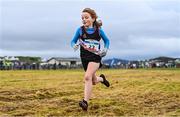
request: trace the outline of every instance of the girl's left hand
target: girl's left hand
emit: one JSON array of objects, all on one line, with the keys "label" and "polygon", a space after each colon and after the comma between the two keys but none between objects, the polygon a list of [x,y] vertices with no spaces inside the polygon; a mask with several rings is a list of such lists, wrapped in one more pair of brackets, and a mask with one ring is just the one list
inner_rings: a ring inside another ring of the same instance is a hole
[{"label": "girl's left hand", "polygon": [[98,54],[102,57],[106,56],[108,48],[107,50],[106,48],[102,50],[102,51]]}]

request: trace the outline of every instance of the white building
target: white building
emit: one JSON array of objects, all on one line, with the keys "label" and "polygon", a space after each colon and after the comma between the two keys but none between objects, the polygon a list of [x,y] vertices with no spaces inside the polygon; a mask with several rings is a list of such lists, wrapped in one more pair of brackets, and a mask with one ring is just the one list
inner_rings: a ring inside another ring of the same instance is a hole
[{"label": "white building", "polygon": [[82,64],[80,58],[62,58],[58,57],[54,57],[50,59],[46,62],[49,64],[58,64],[56,65],[60,64],[66,66],[72,66],[81,65]]}]

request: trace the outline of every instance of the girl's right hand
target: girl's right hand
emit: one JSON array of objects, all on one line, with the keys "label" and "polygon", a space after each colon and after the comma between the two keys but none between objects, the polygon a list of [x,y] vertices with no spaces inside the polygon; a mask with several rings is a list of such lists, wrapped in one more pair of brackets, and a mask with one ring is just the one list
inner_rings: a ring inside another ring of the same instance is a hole
[{"label": "girl's right hand", "polygon": [[79,47],[79,45],[78,44],[74,44],[73,48],[75,52],[76,51],[77,51]]}]

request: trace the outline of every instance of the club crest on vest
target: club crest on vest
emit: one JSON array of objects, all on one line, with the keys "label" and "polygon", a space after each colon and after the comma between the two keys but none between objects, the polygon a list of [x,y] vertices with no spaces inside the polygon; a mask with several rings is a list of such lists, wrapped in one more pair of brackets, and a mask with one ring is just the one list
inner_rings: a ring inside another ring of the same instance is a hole
[{"label": "club crest on vest", "polygon": [[83,34],[83,38],[87,38],[86,34]]}]

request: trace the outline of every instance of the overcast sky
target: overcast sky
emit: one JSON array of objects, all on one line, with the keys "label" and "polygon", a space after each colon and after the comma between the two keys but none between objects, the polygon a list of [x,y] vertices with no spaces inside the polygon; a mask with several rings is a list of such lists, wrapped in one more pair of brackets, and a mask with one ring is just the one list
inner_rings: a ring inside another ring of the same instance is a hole
[{"label": "overcast sky", "polygon": [[1,14],[0,21],[0,56],[29,56],[52,57],[79,57],[79,51],[74,52],[70,45],[70,43],[78,27],[81,27],[81,13],[84,8],[89,7],[95,10],[100,19],[103,21],[103,28],[110,41],[110,48],[108,54],[105,58],[109,58],[116,57],[124,59],[147,59],[162,56],[176,57],[180,59],[180,0],[98,0],[29,0],[1,0],[0,7]]}]

